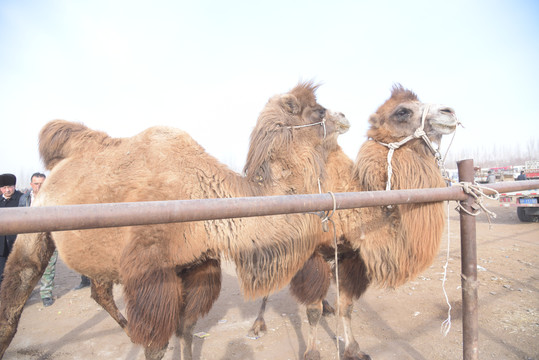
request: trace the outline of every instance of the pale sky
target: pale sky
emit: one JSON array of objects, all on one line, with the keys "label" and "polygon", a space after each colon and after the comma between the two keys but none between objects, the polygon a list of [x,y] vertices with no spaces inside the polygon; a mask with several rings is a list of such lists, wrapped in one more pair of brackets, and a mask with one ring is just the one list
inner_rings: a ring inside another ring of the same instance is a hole
[{"label": "pale sky", "polygon": [[[349,132],[341,136],[340,143],[352,159],[365,139],[368,116],[389,97],[391,85],[398,83],[416,92],[423,102],[440,103],[453,107],[465,128],[458,129],[451,151],[465,152],[494,144],[514,146],[539,139],[539,2],[531,0],[381,1],[136,1],[0,0],[0,173],[11,172],[18,176],[18,187],[28,184],[31,173],[44,170],[37,151],[37,135],[42,126],[54,119],[77,121],[116,137],[129,137],[153,125],[169,125],[185,130],[210,153],[237,171],[241,171],[246,157],[249,136],[260,111],[270,96],[288,91],[301,79],[323,83],[318,92],[318,102],[327,108],[345,113],[352,125]],[[442,141],[442,149],[449,144],[449,138]]]}]

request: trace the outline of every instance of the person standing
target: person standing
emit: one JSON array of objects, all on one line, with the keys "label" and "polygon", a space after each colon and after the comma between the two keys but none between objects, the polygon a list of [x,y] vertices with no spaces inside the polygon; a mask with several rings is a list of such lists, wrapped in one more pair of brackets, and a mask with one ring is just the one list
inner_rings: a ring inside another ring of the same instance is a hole
[{"label": "person standing", "polygon": [[34,197],[38,193],[46,178],[47,175],[37,172],[31,176],[31,183],[30,181],[31,191],[27,192],[20,197],[19,204],[18,206],[24,206],[29,207],[33,201]]},{"label": "person standing", "polygon": [[527,179],[526,175],[524,171],[521,171],[520,175],[518,176],[516,180],[527,180]]},{"label": "person standing", "polygon": [[[12,174],[7,173],[0,175],[0,189],[2,193],[0,200],[0,208],[18,207],[20,198],[23,194],[15,188],[16,184],[16,176]],[[0,237],[0,285],[2,281],[4,269],[9,253],[10,253],[17,236],[17,234],[2,234]]]},{"label": "person standing", "polygon": [[[45,307],[51,306],[54,302],[52,292],[54,285],[55,272],[58,255],[56,248],[52,255],[41,279],[40,295],[42,302]],[[31,176],[31,183],[30,181],[31,190],[20,197],[19,204],[20,207],[26,207],[31,206],[31,204],[38,193],[46,178],[45,174],[37,172]]]}]

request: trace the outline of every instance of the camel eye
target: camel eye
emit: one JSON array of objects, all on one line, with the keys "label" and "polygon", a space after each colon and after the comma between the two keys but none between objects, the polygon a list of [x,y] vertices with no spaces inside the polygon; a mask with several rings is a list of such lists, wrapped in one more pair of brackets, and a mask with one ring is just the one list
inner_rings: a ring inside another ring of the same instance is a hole
[{"label": "camel eye", "polygon": [[401,121],[405,121],[409,115],[410,114],[410,110],[405,108],[399,108],[394,114],[398,119],[396,120]]},{"label": "camel eye", "polygon": [[320,117],[322,118],[324,117],[326,113],[326,109],[322,109],[324,108],[318,110],[318,112]]}]

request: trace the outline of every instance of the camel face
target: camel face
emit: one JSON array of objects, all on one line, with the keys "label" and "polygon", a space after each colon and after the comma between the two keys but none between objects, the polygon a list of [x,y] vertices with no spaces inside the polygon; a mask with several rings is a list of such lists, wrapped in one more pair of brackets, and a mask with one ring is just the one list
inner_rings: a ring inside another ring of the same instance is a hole
[{"label": "camel face", "polygon": [[347,132],[350,128],[350,124],[348,120],[343,113],[330,111],[328,109],[326,116],[326,125],[328,128],[329,132],[332,132],[332,126],[335,128],[334,132],[339,135]]},{"label": "camel face", "polygon": [[438,136],[452,134],[456,129],[458,122],[457,118],[453,109],[444,105],[436,104],[431,104],[428,109],[428,113],[425,122],[425,130],[430,137],[431,133],[433,136],[440,135]]},{"label": "camel face", "polygon": [[413,134],[417,129],[421,129],[423,123],[423,129],[432,142],[439,143],[442,136],[454,132],[458,123],[455,113],[453,109],[444,105],[434,104],[425,104],[419,101],[416,94],[398,85],[393,88],[391,97],[370,117],[369,122],[371,126],[368,133],[368,136],[378,141],[388,143],[393,142],[397,142]]}]

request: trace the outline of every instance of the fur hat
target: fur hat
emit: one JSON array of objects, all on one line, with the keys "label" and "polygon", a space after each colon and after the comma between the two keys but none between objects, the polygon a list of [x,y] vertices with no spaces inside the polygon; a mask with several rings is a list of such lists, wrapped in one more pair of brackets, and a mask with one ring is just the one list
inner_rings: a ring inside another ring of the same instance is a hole
[{"label": "fur hat", "polygon": [[7,186],[15,186],[16,184],[16,176],[12,174],[7,173],[5,174],[0,175],[0,187]]}]

